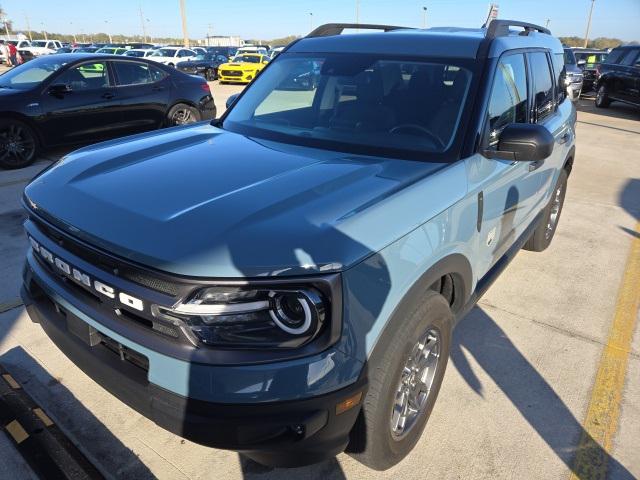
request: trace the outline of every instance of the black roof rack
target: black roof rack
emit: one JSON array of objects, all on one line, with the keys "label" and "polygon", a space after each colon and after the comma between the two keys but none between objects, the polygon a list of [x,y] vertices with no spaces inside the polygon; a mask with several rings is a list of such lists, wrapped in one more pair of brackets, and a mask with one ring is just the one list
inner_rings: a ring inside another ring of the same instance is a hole
[{"label": "black roof rack", "polygon": [[401,29],[407,29],[408,27],[385,25],[363,24],[341,23],[331,23],[319,26],[307,35],[306,38],[321,37],[339,35],[346,29],[380,30],[387,32],[389,31]]},{"label": "black roof rack", "polygon": [[530,23],[512,20],[493,19],[489,24],[484,26],[487,28],[486,38],[492,39],[497,37],[509,35],[509,27],[513,26],[516,27],[522,27],[524,30],[523,34],[527,35],[533,31],[550,35],[551,34],[550,30],[544,27]]}]

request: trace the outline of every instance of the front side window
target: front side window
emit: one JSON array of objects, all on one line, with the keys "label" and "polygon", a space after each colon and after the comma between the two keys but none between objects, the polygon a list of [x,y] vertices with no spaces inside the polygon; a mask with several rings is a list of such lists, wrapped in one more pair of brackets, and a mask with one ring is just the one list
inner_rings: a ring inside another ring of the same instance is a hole
[{"label": "front side window", "polygon": [[70,68],[56,79],[54,83],[59,83],[69,85],[73,91],[91,90],[109,87],[108,72],[107,67],[105,62],[91,62]]},{"label": "front side window", "polygon": [[528,119],[527,72],[523,54],[502,56],[497,66],[491,93],[488,112],[489,128],[489,145],[496,145],[503,128],[512,123],[527,123]]},{"label": "front side window", "polygon": [[622,65],[627,66],[633,65],[636,61],[637,58],[640,51],[640,50],[636,49],[629,49],[626,54],[622,57],[619,63]]},{"label": "front side window", "polygon": [[529,55],[530,64],[533,80],[533,93],[535,120],[539,122],[543,121],[554,112],[554,92],[552,76],[549,66],[547,55],[545,52],[534,52]]},{"label": "front side window", "polygon": [[224,120],[223,128],[245,134],[286,142],[320,146],[339,150],[345,148],[369,154],[381,154],[387,150],[390,154],[414,158],[418,154],[441,154],[450,147],[457,132],[472,78],[471,66],[462,61],[428,59],[408,60],[371,54],[306,54],[284,53],[270,68],[266,69],[235,105]]},{"label": "front side window", "polygon": [[247,54],[240,54],[233,58],[233,62],[236,63],[260,63],[260,57],[259,55]]},{"label": "front side window", "polygon": [[175,56],[177,51],[173,49],[162,48],[155,51],[154,52],[151,56],[166,57],[173,57]]}]

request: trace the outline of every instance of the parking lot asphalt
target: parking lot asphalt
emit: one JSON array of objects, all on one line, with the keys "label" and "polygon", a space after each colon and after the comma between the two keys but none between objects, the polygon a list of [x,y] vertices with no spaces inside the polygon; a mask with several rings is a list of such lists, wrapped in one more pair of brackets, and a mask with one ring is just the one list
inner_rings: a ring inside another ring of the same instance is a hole
[{"label": "parking lot asphalt", "polygon": [[[551,247],[543,253],[521,252],[475,308],[456,328],[451,359],[435,410],[417,447],[402,463],[385,472],[372,472],[344,454],[323,464],[292,470],[268,469],[233,453],[195,445],[161,429],[105,392],[69,361],[29,319],[17,300],[22,260],[27,244],[21,230],[20,192],[29,178],[69,149],[51,151],[33,166],[19,171],[0,171],[0,362],[103,474],[109,478],[224,479],[269,479],[276,478],[339,479],[391,478],[420,479],[570,478],[602,478],[602,463],[608,464],[609,479],[640,478],[640,334],[634,324],[638,317],[636,283],[640,236],[640,111],[615,103],[609,110],[596,110],[590,100],[579,101],[576,158],[558,231]],[[4,460],[0,478],[27,478],[28,470],[0,432],[0,455]],[[213,83],[213,92],[221,112],[226,97],[240,88]],[[574,460],[578,445],[584,445],[587,455]],[[597,397],[604,392],[607,403]]]}]

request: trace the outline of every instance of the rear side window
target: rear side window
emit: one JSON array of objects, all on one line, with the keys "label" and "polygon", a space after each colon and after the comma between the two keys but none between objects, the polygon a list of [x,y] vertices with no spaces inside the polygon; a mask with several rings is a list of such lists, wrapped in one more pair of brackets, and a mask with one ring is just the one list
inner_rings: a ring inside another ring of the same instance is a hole
[{"label": "rear side window", "polygon": [[639,49],[629,49],[624,56],[620,59],[619,64],[627,66],[632,65],[636,62],[638,55],[640,51]]},{"label": "rear side window", "polygon": [[527,76],[524,58],[522,54],[502,56],[497,66],[492,89],[489,106],[489,118],[490,136],[489,141],[492,145],[496,143],[502,130],[510,123],[527,123]]},{"label": "rear side window", "polygon": [[529,55],[530,65],[533,81],[535,122],[543,122],[554,110],[553,81],[546,52],[534,52]]},{"label": "rear side window", "polygon": [[624,56],[625,50],[626,49],[616,48],[610,52],[606,58],[606,63],[615,64],[619,63],[619,60]]},{"label": "rear side window", "polygon": [[114,62],[114,66],[118,81],[118,85],[122,86],[127,85],[136,85],[152,83],[161,80],[165,74],[153,66],[141,63],[131,62]]}]

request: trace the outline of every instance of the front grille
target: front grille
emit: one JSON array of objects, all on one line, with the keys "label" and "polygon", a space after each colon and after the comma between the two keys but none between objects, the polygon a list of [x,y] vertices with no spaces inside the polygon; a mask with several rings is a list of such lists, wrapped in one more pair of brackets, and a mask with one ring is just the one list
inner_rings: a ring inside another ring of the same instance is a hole
[{"label": "front grille", "polygon": [[221,75],[226,76],[242,76],[243,74],[243,72],[242,71],[232,70],[222,70],[221,73]]},{"label": "front grille", "polygon": [[177,296],[180,290],[180,286],[174,283],[158,278],[119,262],[112,258],[88,248],[65,235],[64,236],[36,218],[32,217],[41,232],[51,240],[58,244],[66,250],[100,269],[114,273],[128,280],[151,289],[174,297]]}]

